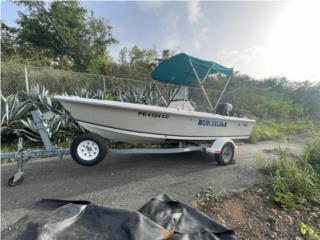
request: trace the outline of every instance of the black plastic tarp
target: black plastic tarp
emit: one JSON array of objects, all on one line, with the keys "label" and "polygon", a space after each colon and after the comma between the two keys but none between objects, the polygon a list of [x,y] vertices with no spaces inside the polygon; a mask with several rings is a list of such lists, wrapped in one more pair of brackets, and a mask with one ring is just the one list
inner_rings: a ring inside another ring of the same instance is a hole
[{"label": "black plastic tarp", "polygon": [[148,202],[138,211],[132,211],[123,209],[102,207],[86,201],[42,200],[36,203],[29,213],[17,222],[6,229],[2,233],[2,239],[6,240],[17,239],[21,240],[30,239],[52,240],[55,239],[88,239],[93,240],[97,239],[114,240],[160,240],[164,239],[183,240],[189,240],[193,239],[198,240],[235,240],[236,238],[233,231],[219,224],[212,219],[193,208],[183,203],[177,201],[166,194],[162,194],[152,199]]}]

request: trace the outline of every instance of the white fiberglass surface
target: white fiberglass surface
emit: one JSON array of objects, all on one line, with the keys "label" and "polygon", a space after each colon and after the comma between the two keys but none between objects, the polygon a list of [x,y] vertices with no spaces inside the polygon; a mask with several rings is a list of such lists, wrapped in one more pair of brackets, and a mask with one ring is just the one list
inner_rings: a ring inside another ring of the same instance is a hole
[{"label": "white fiberglass surface", "polygon": [[[109,106],[109,107],[129,109],[134,110],[142,110],[149,111],[162,112],[179,115],[190,116],[195,116],[209,118],[221,119],[234,121],[238,121],[255,122],[255,120],[245,118],[241,118],[233,117],[223,116],[216,114],[202,112],[183,110],[179,110],[172,108],[168,108],[164,107],[147,105],[141,104],[137,104],[122,102],[106,100],[102,100],[94,99],[84,98],[73,96],[55,96],[55,100],[56,99],[62,102],[69,102],[80,103],[88,105]],[[88,107],[87,105],[83,107]]]}]

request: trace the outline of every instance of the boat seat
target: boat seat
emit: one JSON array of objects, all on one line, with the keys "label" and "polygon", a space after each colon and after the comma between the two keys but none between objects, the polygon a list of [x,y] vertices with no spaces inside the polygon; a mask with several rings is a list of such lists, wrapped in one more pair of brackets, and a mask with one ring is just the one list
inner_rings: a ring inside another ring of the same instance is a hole
[{"label": "boat seat", "polygon": [[191,102],[187,100],[175,100],[177,101],[173,101],[169,104],[168,108],[173,108],[178,110],[193,111],[195,110],[195,103]]}]

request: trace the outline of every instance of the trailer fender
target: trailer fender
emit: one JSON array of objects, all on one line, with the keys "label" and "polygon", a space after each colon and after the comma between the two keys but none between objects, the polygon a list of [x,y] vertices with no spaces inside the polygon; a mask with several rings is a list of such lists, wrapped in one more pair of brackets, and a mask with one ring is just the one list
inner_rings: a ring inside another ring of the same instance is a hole
[{"label": "trailer fender", "polygon": [[235,143],[231,139],[225,138],[219,138],[215,140],[211,146],[206,148],[206,152],[208,152],[214,154],[220,154],[221,151],[223,147],[226,143],[231,143],[234,147],[235,150],[237,147]]}]

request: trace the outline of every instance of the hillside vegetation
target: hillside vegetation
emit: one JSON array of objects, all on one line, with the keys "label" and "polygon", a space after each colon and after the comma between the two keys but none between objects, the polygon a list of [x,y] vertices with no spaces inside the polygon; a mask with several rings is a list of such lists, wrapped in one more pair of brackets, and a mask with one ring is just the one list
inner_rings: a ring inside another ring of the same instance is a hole
[{"label": "hillside vegetation", "polygon": [[291,82],[284,78],[273,78],[262,80],[256,80],[244,75],[240,75],[235,77],[231,83],[229,89],[224,100],[233,103],[235,111],[239,112],[244,115],[248,115],[257,119],[257,123],[252,134],[252,141],[255,141],[285,136],[319,128],[320,116],[320,84],[307,82]]}]

